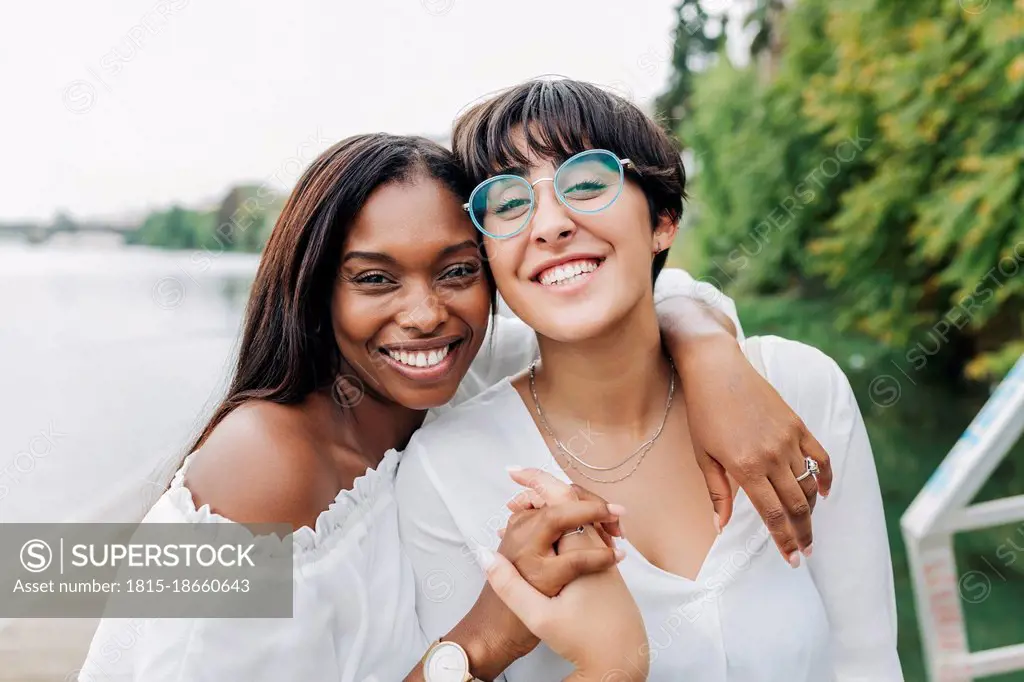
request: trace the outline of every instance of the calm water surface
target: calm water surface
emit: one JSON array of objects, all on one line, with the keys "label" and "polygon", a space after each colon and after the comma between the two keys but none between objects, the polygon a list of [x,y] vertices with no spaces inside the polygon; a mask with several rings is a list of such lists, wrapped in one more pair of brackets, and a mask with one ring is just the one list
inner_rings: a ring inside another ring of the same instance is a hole
[{"label": "calm water surface", "polygon": [[247,293],[258,259],[251,255],[172,252],[133,247],[92,248],[26,245],[0,241],[0,475],[0,521],[112,521],[139,519],[175,468],[192,435],[224,387]]}]

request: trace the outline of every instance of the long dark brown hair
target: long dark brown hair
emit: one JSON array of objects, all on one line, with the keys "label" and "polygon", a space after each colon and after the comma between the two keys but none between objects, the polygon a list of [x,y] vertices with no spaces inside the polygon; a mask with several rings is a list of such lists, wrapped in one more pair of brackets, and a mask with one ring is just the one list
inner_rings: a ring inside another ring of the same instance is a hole
[{"label": "long dark brown hair", "polygon": [[378,133],[349,137],[323,152],[302,175],[287,201],[265,246],[247,304],[237,364],[227,393],[189,451],[199,448],[218,424],[234,409],[252,399],[295,405],[315,391],[331,384],[344,366],[333,335],[330,304],[344,246],[353,221],[373,191],[382,185],[427,177],[441,182],[463,201],[470,191],[467,177],[453,155],[443,147],[425,138]]}]

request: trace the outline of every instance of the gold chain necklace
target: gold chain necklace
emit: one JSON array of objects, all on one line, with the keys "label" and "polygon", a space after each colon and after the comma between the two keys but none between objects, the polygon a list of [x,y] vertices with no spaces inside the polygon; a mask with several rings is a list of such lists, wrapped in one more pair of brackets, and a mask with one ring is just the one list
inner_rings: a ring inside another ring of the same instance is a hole
[{"label": "gold chain necklace", "polygon": [[[665,409],[661,423],[653,435],[619,463],[605,467],[593,465],[583,460],[566,447],[557,437],[550,426],[544,414],[536,391],[535,378],[535,371],[536,361],[529,366],[529,384],[531,393],[540,423],[555,444],[557,449],[566,456],[566,461],[568,465],[589,480],[601,483],[612,483],[619,482],[633,475],[664,429],[673,399],[675,386],[675,372],[674,367],[670,361],[670,384]],[[594,471],[613,471],[624,466],[636,457],[635,462],[631,469],[623,476],[609,480],[596,478],[587,473],[584,468]]]}]

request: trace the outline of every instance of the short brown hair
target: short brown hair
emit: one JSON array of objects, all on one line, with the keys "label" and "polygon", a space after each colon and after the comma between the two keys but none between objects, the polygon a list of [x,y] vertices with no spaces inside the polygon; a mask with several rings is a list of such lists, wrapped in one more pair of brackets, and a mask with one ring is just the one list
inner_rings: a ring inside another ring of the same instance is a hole
[{"label": "short brown hair", "polygon": [[[453,151],[465,167],[474,185],[508,169],[528,165],[527,157],[514,145],[512,133],[522,131],[530,150],[558,164],[575,154],[593,148],[606,149],[632,161],[640,175],[634,177],[647,198],[653,228],[661,216],[667,215],[676,223],[682,217],[686,178],[678,145],[659,125],[629,101],[590,83],[569,79],[535,79],[516,85],[472,106],[456,119],[453,132]],[[667,255],[666,249],[655,257],[652,272],[654,279],[664,265]]]}]

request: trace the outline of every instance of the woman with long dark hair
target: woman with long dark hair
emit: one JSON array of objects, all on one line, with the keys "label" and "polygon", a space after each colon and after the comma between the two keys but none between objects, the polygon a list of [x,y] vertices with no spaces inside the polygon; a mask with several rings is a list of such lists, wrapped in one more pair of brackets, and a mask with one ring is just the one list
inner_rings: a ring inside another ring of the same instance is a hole
[{"label": "woman with long dark hair", "polygon": [[[273,620],[149,619],[129,651],[110,652],[118,623],[106,620],[97,631],[82,679],[194,680],[382,680],[409,679],[448,680],[429,673],[446,652],[429,647],[415,616],[413,576],[399,539],[393,487],[402,447],[441,407],[464,400],[526,366],[537,352],[533,332],[517,321],[494,316],[495,289],[478,234],[461,207],[470,190],[464,171],[447,150],[424,139],[378,134],[348,138],[326,151],[306,171],[291,194],[265,248],[247,308],[236,370],[227,394],[147,520],[195,523],[286,523],[294,529],[293,618]],[[721,523],[728,522],[732,496],[724,470],[747,474],[752,496],[767,509],[784,508],[769,478],[778,452],[805,449],[827,466],[827,456],[742,356],[719,307],[732,306],[724,297],[702,300],[685,272],[664,273],[658,293],[666,342],[684,377],[699,376],[686,390],[696,403],[757,405],[743,420],[717,421],[707,428],[708,453],[701,456]],[[608,570],[622,555],[607,536],[605,546],[555,555],[549,551],[560,534],[593,522],[615,535],[619,509],[584,493],[511,534],[526,549],[511,559],[536,587],[555,594],[582,575],[604,584],[618,579]],[[465,653],[474,676],[492,678],[537,641],[488,588],[445,640]],[[777,540],[784,553],[810,543],[810,520],[798,509],[791,522],[778,517]],[[589,632],[583,627],[573,640],[585,647]],[[421,667],[416,662],[430,648],[434,655]]]}]

